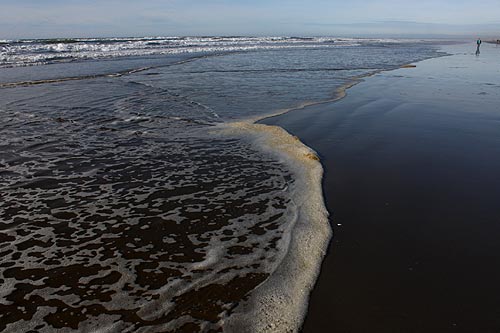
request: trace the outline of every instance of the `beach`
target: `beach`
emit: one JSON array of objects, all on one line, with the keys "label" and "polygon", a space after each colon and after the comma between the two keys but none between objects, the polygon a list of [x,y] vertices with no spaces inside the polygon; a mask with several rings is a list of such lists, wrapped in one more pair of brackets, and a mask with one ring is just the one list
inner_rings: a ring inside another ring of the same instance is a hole
[{"label": "beach", "polygon": [[[341,331],[387,328],[386,313],[397,317],[404,327],[420,327],[396,311],[414,301],[397,302],[386,295],[403,295],[380,287],[403,286],[429,258],[443,258],[433,242],[442,243],[442,235],[434,231],[422,240],[417,231],[430,231],[425,214],[427,206],[441,219],[428,192],[447,199],[437,191],[442,169],[426,171],[421,154],[435,161],[430,165],[438,168],[441,156],[462,157],[463,147],[453,146],[447,135],[466,123],[455,117],[457,104],[464,115],[475,104],[494,118],[497,82],[491,65],[497,50],[490,45],[480,57],[474,57],[455,41],[318,37],[148,37],[140,38],[92,38],[65,40],[5,40],[0,44],[0,111],[5,119],[0,128],[1,201],[0,206],[0,280],[0,330],[136,332],[298,332],[306,315],[304,330],[315,332],[334,324]],[[457,174],[470,172],[471,164],[452,159],[445,168]],[[362,298],[367,294],[357,283],[380,293],[370,295],[386,302],[373,305]],[[494,148],[482,143],[470,149],[475,154]],[[375,306],[381,307],[382,320],[369,311]],[[433,272],[443,261],[432,261],[427,272]],[[445,224],[439,226],[451,234],[460,230]],[[433,103],[438,103],[439,117],[432,114]],[[441,120],[441,115],[453,115],[454,122]],[[423,188],[427,176],[435,188]],[[455,126],[442,133],[442,122]],[[447,142],[447,146],[436,145],[436,137]],[[406,177],[402,167],[410,168],[412,177]],[[372,223],[356,226],[367,216]],[[427,112],[413,113],[416,104]],[[412,308],[406,311],[415,316],[422,314]],[[418,189],[409,200],[404,194]],[[335,288],[342,282],[345,294]],[[452,177],[447,184],[461,184]],[[403,268],[404,275],[392,274]]]},{"label": "beach", "polygon": [[405,68],[379,73],[350,88],[345,98],[337,102],[313,106],[261,121],[266,124],[281,126],[317,152],[325,171],[323,188],[334,236],[310,301],[308,313],[303,328],[304,332],[493,332],[500,330],[499,268],[495,261],[499,250],[498,198],[500,194],[500,181],[498,177],[500,140],[498,104],[500,93],[499,47],[483,44],[480,56],[474,56],[475,44],[470,43],[443,47],[448,56],[417,62],[415,68]]}]

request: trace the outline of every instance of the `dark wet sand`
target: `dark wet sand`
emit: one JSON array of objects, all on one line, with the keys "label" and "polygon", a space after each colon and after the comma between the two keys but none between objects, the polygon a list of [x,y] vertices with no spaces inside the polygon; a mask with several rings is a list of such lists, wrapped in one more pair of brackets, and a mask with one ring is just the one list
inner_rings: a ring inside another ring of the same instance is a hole
[{"label": "dark wet sand", "polygon": [[269,119],[264,123],[282,126],[318,152],[325,168],[324,189],[328,208],[331,213],[335,236],[310,302],[309,312],[303,328],[305,332],[500,332],[500,155],[500,48],[483,44],[481,57],[473,56],[475,49],[473,44],[451,48],[455,56],[424,61],[416,67],[379,74],[350,89],[346,98],[334,104],[317,106]]}]

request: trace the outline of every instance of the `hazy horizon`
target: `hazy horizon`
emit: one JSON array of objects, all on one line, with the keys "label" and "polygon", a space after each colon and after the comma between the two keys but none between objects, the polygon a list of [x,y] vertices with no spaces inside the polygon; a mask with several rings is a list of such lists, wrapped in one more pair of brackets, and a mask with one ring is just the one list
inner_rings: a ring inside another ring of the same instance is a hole
[{"label": "hazy horizon", "polygon": [[500,2],[491,0],[484,0],[479,7],[472,1],[432,0],[410,1],[382,0],[352,0],[348,2],[317,0],[305,4],[299,1],[269,1],[257,0],[251,3],[244,0],[217,0],[208,2],[199,0],[153,0],[143,3],[130,0],[89,0],[84,2],[77,0],[46,0],[42,2],[35,0],[3,0],[0,6],[0,39],[36,38],[170,36],[299,36],[404,37],[427,38],[500,37],[500,20],[497,14],[500,10]]}]

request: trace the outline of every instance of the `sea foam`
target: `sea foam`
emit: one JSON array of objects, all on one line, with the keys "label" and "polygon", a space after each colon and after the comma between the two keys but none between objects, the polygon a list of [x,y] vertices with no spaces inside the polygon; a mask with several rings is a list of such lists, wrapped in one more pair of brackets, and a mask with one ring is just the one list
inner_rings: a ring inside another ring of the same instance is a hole
[{"label": "sea foam", "polygon": [[313,37],[309,38],[291,37],[146,37],[142,38],[130,38],[126,39],[120,38],[53,40],[20,40],[14,41],[0,40],[0,67],[9,67],[39,65],[68,61],[136,56],[145,56],[192,53],[249,51],[264,50],[306,48],[327,48],[360,46],[366,44],[389,43],[400,43],[400,40],[376,39],[355,39],[328,37]]},{"label": "sea foam", "polygon": [[224,326],[226,332],[290,332],[299,330],[306,313],[309,295],[319,274],[321,263],[332,235],[332,231],[329,224],[328,213],[324,203],[321,184],[323,173],[323,168],[316,153],[282,128],[249,122],[236,122],[222,125],[221,133],[240,136],[252,142],[258,148],[277,157],[289,167],[296,180],[290,189],[293,204],[297,207],[297,218],[288,237],[288,248],[281,262],[268,279],[252,292],[248,300],[240,304],[226,320]]}]

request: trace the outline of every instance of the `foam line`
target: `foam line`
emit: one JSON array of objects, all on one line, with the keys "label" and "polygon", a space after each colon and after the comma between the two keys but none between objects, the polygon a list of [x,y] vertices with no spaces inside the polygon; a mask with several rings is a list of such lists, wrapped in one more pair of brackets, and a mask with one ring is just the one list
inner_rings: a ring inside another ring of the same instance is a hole
[{"label": "foam line", "polygon": [[328,219],[328,213],[324,203],[321,184],[323,173],[323,168],[315,152],[283,129],[279,127],[247,122],[235,122],[237,123],[222,124],[220,129],[224,134],[239,135],[252,142],[261,149],[274,155],[287,164],[295,177],[295,182],[290,190],[294,204],[297,208],[298,216],[290,236],[290,241],[287,252],[279,266],[265,282],[253,291],[248,301],[241,303],[232,315],[225,320],[224,327],[226,332],[281,332],[298,331],[306,313],[308,296],[313,287],[319,273],[320,267],[332,234]]},{"label": "foam line", "polygon": [[295,182],[290,190],[293,203],[297,208],[297,218],[293,227],[287,252],[280,264],[267,280],[254,290],[248,299],[239,304],[231,315],[224,320],[224,332],[274,332],[299,332],[307,311],[309,297],[319,275],[322,262],[333,234],[329,221],[329,214],[326,208],[322,188],[323,168],[315,151],[308,147],[281,127],[259,124],[258,121],[310,106],[334,102],[345,97],[348,89],[362,82],[364,78],[380,73],[382,69],[373,72],[355,77],[336,89],[331,99],[317,102],[307,102],[293,108],[280,110],[268,115],[237,122],[219,124],[216,131],[221,134],[241,137],[253,143],[255,147],[278,158],[287,165],[294,176]]},{"label": "foam line", "polygon": [[77,76],[71,77],[65,77],[52,79],[48,79],[25,81],[12,82],[0,83],[0,88],[12,88],[20,86],[28,86],[44,84],[57,83],[71,81],[87,80],[91,79],[104,78],[109,77],[107,78],[119,77],[133,74],[155,69],[172,66],[179,65],[190,62],[196,60],[208,57],[218,56],[220,54],[212,54],[210,55],[204,55],[194,56],[178,61],[164,65],[144,67],[136,68],[113,73],[98,74]]}]

